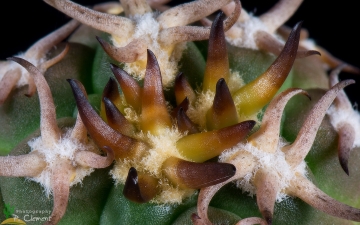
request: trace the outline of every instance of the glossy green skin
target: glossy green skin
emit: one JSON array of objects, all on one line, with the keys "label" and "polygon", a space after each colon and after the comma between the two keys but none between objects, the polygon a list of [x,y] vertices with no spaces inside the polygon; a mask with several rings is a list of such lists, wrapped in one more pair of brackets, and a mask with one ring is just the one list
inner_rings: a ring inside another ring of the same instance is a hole
[{"label": "glossy green skin", "polygon": [[[59,224],[99,224],[103,225],[116,224],[191,224],[190,215],[196,211],[196,194],[179,205],[158,205],[150,203],[140,204],[131,202],[122,195],[123,185],[114,185],[108,174],[109,169],[98,170],[84,180],[83,184],[71,188],[71,195],[67,212]],[[103,88],[112,74],[109,63],[114,61],[108,58],[100,47],[96,48],[95,58],[92,58],[95,51],[79,44],[72,44],[70,49],[74,52],[73,57],[63,61],[48,70],[46,76],[54,96],[58,118],[74,116],[75,103],[69,86],[65,79],[70,78],[78,79],[84,83],[94,107],[99,107],[99,99]],[[337,159],[336,146],[336,133],[328,123],[321,126],[313,148],[306,159],[313,174],[311,177],[320,189],[342,202],[358,207],[360,172],[357,173],[355,164],[360,156],[355,150],[349,164],[350,178],[342,171]],[[2,154],[6,154],[17,145],[11,154],[23,154],[30,150],[26,146],[26,137],[35,137],[36,133],[32,134],[39,126],[39,105],[37,95],[29,99],[22,96],[25,90],[23,89],[14,93],[11,100],[1,108],[0,127],[8,127],[6,132],[0,130],[0,143]],[[210,218],[215,222],[227,224],[233,224],[241,218],[256,216],[261,217],[257,206],[255,197],[249,197],[231,183],[220,190],[212,200]],[[4,201],[19,208],[52,210],[52,199],[45,196],[42,187],[34,182],[28,181],[23,178],[0,178],[0,186]],[[289,198],[284,201],[275,205],[275,212],[273,224],[349,224],[349,222],[329,216],[314,209],[299,199]],[[246,84],[265,71],[275,58],[268,54],[256,51],[233,48],[228,48],[231,69],[239,71]],[[286,108],[283,118],[283,124],[282,135],[289,141],[293,141],[302,123],[303,118],[306,113],[316,101],[316,96],[321,96],[314,94],[312,102],[302,96],[297,96],[292,99]],[[182,65],[181,69],[188,78],[194,89],[201,84],[204,68],[204,60],[193,44],[189,44],[188,52],[181,61]],[[293,86],[293,75],[290,75],[282,89]],[[172,102],[173,97],[169,94],[167,98]],[[41,221],[27,224],[42,224]],[[71,122],[65,126],[72,126]]]},{"label": "glossy green skin", "polygon": [[102,215],[100,225],[114,224],[118,224],[120,220],[122,224],[143,224],[145,223],[150,225],[163,224],[171,224],[182,213],[189,208],[195,206],[196,204],[197,195],[192,196],[191,198],[187,199],[181,204],[167,204],[159,205],[150,203],[142,204],[132,202],[128,200],[122,195],[123,185],[118,185],[113,187],[110,193]]}]

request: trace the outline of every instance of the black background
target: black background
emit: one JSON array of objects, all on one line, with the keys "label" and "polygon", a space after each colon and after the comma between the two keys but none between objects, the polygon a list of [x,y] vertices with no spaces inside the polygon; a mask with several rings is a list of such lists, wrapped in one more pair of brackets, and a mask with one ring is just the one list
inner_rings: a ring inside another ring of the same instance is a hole
[{"label": "black background", "polygon": [[[360,54],[360,37],[359,33],[360,13],[357,6],[357,1],[350,0],[334,1],[335,3],[328,1],[319,1],[304,0],[298,11],[293,16],[286,24],[292,27],[296,23],[301,20],[304,21],[303,27],[308,29],[311,38],[334,55],[346,62],[356,66],[360,67],[359,52]],[[25,50],[40,38],[59,27],[71,19],[68,17],[40,0],[22,0],[18,1],[3,1],[0,10],[1,31],[0,38],[1,47],[0,54],[0,60],[4,60],[8,57]],[[247,11],[259,15],[267,10],[277,2],[276,0],[243,0],[242,5]],[[342,73],[340,79],[354,78],[358,84],[351,85],[345,89],[349,95],[352,102],[360,104],[360,96],[358,93],[360,89],[360,75],[354,75]],[[107,1],[101,0],[73,0],[80,4],[89,6],[98,3]],[[175,5],[184,1],[177,0],[170,3]]]}]

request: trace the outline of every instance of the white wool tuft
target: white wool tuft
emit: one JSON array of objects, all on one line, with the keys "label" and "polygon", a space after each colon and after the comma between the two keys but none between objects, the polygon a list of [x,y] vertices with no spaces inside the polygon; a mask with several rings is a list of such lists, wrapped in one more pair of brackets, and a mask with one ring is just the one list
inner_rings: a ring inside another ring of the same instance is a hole
[{"label": "white wool tuft", "polygon": [[[209,90],[205,92],[200,91],[195,94],[197,94],[197,98],[195,104],[194,102],[194,106],[190,105],[189,108],[186,113],[187,115],[191,120],[192,121],[197,124],[204,129],[205,129],[206,125],[206,116],[205,116],[208,110],[212,107],[215,95],[215,93]],[[237,71],[230,71],[229,81],[227,83],[229,89],[231,93],[233,93],[239,89],[245,84]]]},{"label": "white wool tuft", "polygon": [[137,110],[135,110],[131,107],[127,107],[125,108],[124,109],[124,117],[130,122],[136,124],[140,122],[140,118],[136,111]]},{"label": "white wool tuft", "polygon": [[130,168],[133,167],[139,172],[150,174],[158,180],[158,187],[161,191],[151,202],[160,204],[161,203],[180,203],[187,197],[191,196],[194,192],[194,190],[186,190],[180,189],[172,185],[168,179],[162,174],[162,166],[165,160],[173,156],[173,157],[182,158],[176,147],[176,142],[186,134],[181,133],[176,127],[168,128],[164,130],[163,134],[156,136],[149,133],[144,134],[143,132],[136,133],[136,139],[149,144],[149,148],[144,151],[145,155],[140,158],[118,160],[113,168],[110,172],[116,183],[116,184],[125,183]]},{"label": "white wool tuft", "polygon": [[241,29],[241,34],[236,37],[237,38],[232,38],[226,37],[227,41],[232,45],[239,47],[247,48],[252,49],[258,50],[258,48],[254,40],[254,34],[258,31],[262,30],[264,31],[268,31],[268,30],[265,24],[258,18],[253,15],[249,15],[249,19],[240,23],[236,23],[234,28],[237,29],[235,28]]},{"label": "white wool tuft", "polygon": [[[278,147],[275,153],[268,153],[256,148],[252,144],[248,143],[240,143],[232,148],[223,152],[219,157],[219,162],[227,162],[231,159],[237,154],[239,155],[235,157],[241,157],[242,152],[247,152],[251,154],[256,162],[256,165],[253,170],[249,173],[245,175],[243,179],[236,181],[236,185],[245,192],[248,192],[250,196],[256,195],[256,187],[252,183],[253,180],[258,170],[265,167],[277,173],[277,174],[280,179],[279,181],[280,185],[280,191],[277,195],[276,202],[280,202],[289,197],[283,192],[289,185],[291,180],[295,175],[295,173],[299,173],[305,176],[306,174],[306,164],[304,160],[299,166],[294,169],[292,169],[285,159],[285,154],[281,149],[287,144],[284,140],[280,140]],[[238,162],[241,163],[241,160]]]},{"label": "white wool tuft", "polygon": [[327,111],[327,115],[329,116],[330,120],[331,123],[336,130],[338,130],[341,123],[346,123],[351,124],[355,132],[355,138],[354,142],[353,147],[360,147],[360,116],[359,111],[355,110],[356,109],[348,110],[344,110],[338,109],[333,104]]},{"label": "white wool tuft", "polygon": [[[86,145],[82,144],[76,140],[74,140],[71,136],[72,129],[67,129],[60,139],[58,143],[54,143],[52,147],[48,148],[42,141],[42,136],[38,137],[31,140],[28,143],[32,151],[36,151],[43,155],[47,165],[45,169],[38,177],[30,178],[29,179],[39,183],[43,186],[47,195],[52,194],[51,181],[51,169],[56,162],[60,158],[67,159],[70,161],[74,161],[74,153],[77,151],[87,151],[98,152],[98,149],[95,144],[91,141]],[[71,186],[78,183],[81,183],[84,177],[92,173],[95,170],[92,168],[87,168],[81,167],[73,163],[76,172],[75,173],[76,175],[72,181],[70,185]]]},{"label": "white wool tuft", "polygon": [[78,167],[80,166],[76,167],[75,175],[76,173],[76,175],[70,184],[70,187],[76,184],[82,184],[82,180],[87,176],[88,176],[93,172],[96,170],[93,168]]},{"label": "white wool tuft", "polygon": [[245,83],[239,73],[239,71],[230,71],[230,75],[229,80],[227,84],[229,89],[231,93],[233,93],[238,90],[245,85]]},{"label": "white wool tuft", "polygon": [[158,196],[150,201],[151,203],[160,204],[165,203],[176,204],[180,204],[184,201],[183,200],[189,197],[195,193],[195,190],[189,189],[183,190],[185,189],[180,189],[171,185],[170,185],[168,181],[162,182],[164,181],[159,181],[159,185],[162,191],[160,192]]},{"label": "white wool tuft", "polygon": [[208,92],[202,92],[198,94],[197,99],[194,105],[194,106],[189,105],[189,108],[186,113],[191,120],[192,121],[200,126],[200,127],[205,128],[206,126],[206,116],[204,116],[211,107],[214,99],[215,93],[211,91],[206,91]]},{"label": "white wool tuft", "polygon": [[178,129],[174,128],[170,129],[166,129],[162,135],[156,136],[152,135],[149,133],[147,134],[148,142],[151,147],[148,151],[148,155],[142,159],[141,164],[144,164],[144,169],[152,173],[156,176],[159,177],[161,173],[161,166],[165,160],[172,156],[179,158],[182,158],[178,151],[176,147],[176,143],[180,138],[184,136]]},{"label": "white wool tuft", "polygon": [[138,38],[143,36],[148,35],[149,39],[150,37],[152,41],[157,39],[158,34],[160,27],[159,23],[158,23],[154,17],[154,13],[148,13],[141,15],[137,15],[132,18],[136,21],[136,26],[133,38]]},{"label": "white wool tuft", "polygon": [[117,160],[115,165],[113,168],[110,172],[110,174],[115,182],[115,184],[119,184],[120,183],[124,184],[126,180],[129,170],[132,167],[136,167],[137,171],[139,169],[136,162],[133,161],[128,159],[121,159]]},{"label": "white wool tuft", "polygon": [[[113,37],[113,44],[118,47],[122,47],[126,45],[135,39],[140,37],[144,39],[147,45],[147,48],[151,50],[155,55],[159,64],[162,76],[162,80],[164,88],[169,88],[173,84],[176,75],[178,71],[178,63],[181,58],[183,52],[186,48],[186,43],[181,43],[174,46],[174,50],[169,49],[165,49],[157,42],[161,26],[160,25],[155,18],[156,13],[148,13],[141,15],[137,15],[133,17],[137,24],[134,33],[130,39],[125,41],[125,43],[120,43]],[[135,63],[126,63],[124,68],[128,73],[133,75],[136,79],[140,80],[144,79],[145,73],[145,69],[140,67],[138,63],[134,62]]]},{"label": "white wool tuft", "polygon": [[82,150],[87,150],[87,146],[84,145],[75,140],[70,137],[72,129],[67,129],[67,130],[63,135],[59,141],[58,143],[54,143],[49,149],[42,141],[42,137],[41,136],[30,141],[28,143],[32,150],[36,150],[40,153],[42,153],[45,157],[45,161],[50,165],[51,165],[60,157],[72,160],[74,159],[74,155],[75,151]]}]

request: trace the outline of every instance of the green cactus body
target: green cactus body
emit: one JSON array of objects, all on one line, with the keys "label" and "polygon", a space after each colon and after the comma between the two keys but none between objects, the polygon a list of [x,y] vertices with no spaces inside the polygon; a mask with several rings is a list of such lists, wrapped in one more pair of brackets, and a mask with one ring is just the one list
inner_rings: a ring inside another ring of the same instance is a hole
[{"label": "green cactus body", "polygon": [[[350,65],[346,65],[303,37],[302,22],[298,22],[292,29],[282,26],[298,8],[302,1],[279,1],[272,9],[257,18],[242,9],[240,1],[212,1],[200,0],[172,7],[160,2],[139,0],[102,3],[89,8],[68,0],[45,0],[46,3],[74,19],[67,24],[40,40],[22,55],[11,57],[0,65],[0,176],[2,224],[173,224],[353,224],[360,221],[360,206],[358,195],[360,176],[356,163],[360,156],[357,151],[349,152],[359,146],[360,116],[352,107],[343,90],[354,80],[338,81],[340,70],[359,74],[359,69]],[[46,210],[46,215],[30,217],[15,209]],[[326,67],[333,69],[329,77]]]}]

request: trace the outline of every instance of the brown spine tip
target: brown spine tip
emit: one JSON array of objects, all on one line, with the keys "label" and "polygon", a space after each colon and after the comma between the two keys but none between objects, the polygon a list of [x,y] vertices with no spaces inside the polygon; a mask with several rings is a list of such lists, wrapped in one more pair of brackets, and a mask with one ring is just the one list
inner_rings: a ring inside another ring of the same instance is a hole
[{"label": "brown spine tip", "polygon": [[236,169],[234,165],[227,163],[210,162],[200,163],[191,162],[180,159],[174,157],[170,157],[163,163],[163,168],[167,177],[174,183],[178,185],[183,188],[199,189],[217,184],[229,179],[231,177],[235,175]]},{"label": "brown spine tip", "polygon": [[[71,133],[71,138],[74,140],[76,140],[83,144],[84,144],[88,143],[89,139],[88,138],[88,133],[86,128],[83,122],[79,113],[77,113],[76,123],[75,124]],[[85,93],[86,97],[88,97],[86,93],[86,91],[83,85],[80,85],[79,88],[81,88],[83,93]]]},{"label": "brown spine tip", "polygon": [[299,21],[293,28],[290,34],[280,55],[275,61],[273,67],[279,66],[277,64],[277,63],[281,63],[281,67],[285,67],[284,70],[289,72],[291,68],[295,59],[298,48],[298,46],[300,38],[301,28],[303,21]]},{"label": "brown spine tip", "polygon": [[211,90],[211,91],[215,92],[216,85],[217,81],[221,78],[228,80],[229,74],[229,67],[228,56],[227,52],[226,45],[225,35],[223,27],[223,13],[219,13],[216,17],[213,23],[211,28],[209,40],[207,61],[205,69],[203,84],[203,91]]},{"label": "brown spine tip", "polygon": [[181,103],[176,107],[175,107],[171,113],[171,116],[174,118],[176,118],[179,110],[181,107],[183,111],[186,112],[188,110],[190,102],[189,104],[189,98],[187,97],[185,97]]},{"label": "brown spine tip", "polygon": [[[102,94],[102,98],[106,97],[107,98],[111,100],[119,109],[119,110],[123,112],[124,110],[124,106],[121,99],[118,88],[118,86],[114,78],[110,77],[104,89]],[[100,107],[100,115],[102,119],[106,122],[107,122],[107,120],[105,110],[105,106],[103,101],[102,100]]]},{"label": "brown spine tip", "polygon": [[295,58],[302,58],[314,55],[318,55],[321,56],[321,53],[319,51],[313,50],[307,50],[303,51],[298,51],[297,53],[297,57]]},{"label": "brown spine tip", "polygon": [[123,193],[126,198],[134,202],[141,203],[145,203],[151,200],[157,193],[157,187],[156,189],[157,184],[156,179],[151,177],[147,175],[138,175],[137,170],[133,167],[132,166],[129,170],[127,178],[124,186]]},{"label": "brown spine tip", "polygon": [[[260,30],[262,31],[258,31],[254,34],[254,38],[257,45],[259,49],[268,52],[278,55],[280,54],[284,46],[284,44],[282,43],[275,37],[271,34],[265,31]],[[318,55],[321,56],[321,53],[315,50],[308,50],[298,49],[296,56],[296,58],[303,58],[314,55]]]},{"label": "brown spine tip", "polygon": [[[234,3],[233,7],[230,8],[234,10],[232,12],[224,22],[224,30],[225,32],[229,30],[238,20],[240,16],[242,9],[241,3],[240,0],[234,0],[232,3]],[[228,14],[224,12],[223,8],[227,6],[225,4],[225,6],[221,9],[227,16]],[[231,5],[231,3],[227,4],[227,5]]]},{"label": "brown spine tip", "polygon": [[135,202],[140,203],[142,203],[147,202],[142,198],[141,194],[140,189],[138,182],[138,177],[137,172],[135,168],[131,167],[129,170],[128,174],[123,191],[124,196],[128,199]]},{"label": "brown spine tip", "polygon": [[219,155],[226,149],[230,148],[237,144],[246,137],[249,132],[251,131],[255,124],[255,121],[249,120],[250,121],[245,121],[235,125],[218,130],[200,133],[189,135],[182,138],[177,141],[176,146],[182,156],[192,161],[199,162],[203,162]]},{"label": "brown spine tip", "polygon": [[194,91],[187,80],[182,72],[181,72],[176,76],[175,81],[174,90],[177,104],[179,105],[185,98],[188,98],[191,104],[193,104],[196,99],[196,96]]},{"label": "brown spine tip", "polygon": [[269,211],[263,211],[262,214],[264,218],[267,223],[267,225],[272,225],[273,215],[273,213]]},{"label": "brown spine tip", "polygon": [[128,73],[117,66],[113,64],[110,64],[111,69],[116,79],[120,85],[122,91],[126,100],[126,102],[138,112],[140,112],[141,108],[141,101],[142,89],[136,80],[128,74]]},{"label": "brown spine tip", "polygon": [[203,225],[203,224],[200,217],[195,213],[194,213],[192,214],[191,215],[191,221],[192,221],[194,225]]},{"label": "brown spine tip", "polygon": [[340,164],[343,169],[347,175],[349,175],[348,162],[351,151],[352,150],[355,138],[355,132],[353,126],[347,123],[345,123],[340,127],[338,131],[339,135],[338,146],[338,156]]},{"label": "brown spine tip", "polygon": [[102,95],[103,99],[105,97],[109,99],[114,102],[119,102],[120,100],[120,96],[117,83],[116,82],[114,78],[110,77],[109,80],[104,89]]},{"label": "brown spine tip", "polygon": [[273,215],[275,202],[276,200],[277,194],[280,190],[280,186],[278,174],[273,172],[268,168],[261,168],[257,173],[255,177],[255,181],[254,181],[257,191],[256,196],[257,194],[257,203],[261,213],[263,217],[268,224],[271,224],[272,222]]},{"label": "brown spine tip", "polygon": [[136,143],[136,140],[129,137],[121,134],[110,127],[104,122],[92,107],[88,101],[87,102],[86,93],[79,87],[83,85],[80,82],[73,79],[67,79],[72,89],[81,118],[88,132],[92,138],[98,146],[107,146],[113,150],[116,158],[122,158],[131,155],[133,152],[133,147]]},{"label": "brown spine tip", "polygon": [[107,49],[111,48],[110,47],[110,44],[100,37],[98,36],[96,36],[97,41],[98,41],[106,53],[109,55],[109,52],[108,54]]},{"label": "brown spine tip", "polygon": [[213,105],[207,113],[207,128],[210,130],[220,129],[229,126],[233,125],[239,122],[238,120],[238,116],[235,105],[230,92],[226,83],[225,79],[220,78],[216,85],[216,93],[214,98]]},{"label": "brown spine tip", "polygon": [[155,56],[152,51],[148,50],[148,58],[144,82],[141,111],[141,127],[144,132],[148,131],[153,134],[157,134],[161,133],[163,129],[170,128],[172,125],[170,115],[167,109],[165,98],[163,92],[163,88],[161,74],[159,66]]},{"label": "brown spine tip", "polygon": [[198,133],[199,131],[195,124],[194,124],[186,114],[184,109],[181,106],[177,112],[176,121],[177,121],[178,129],[182,132],[187,132],[187,134],[191,134]]},{"label": "brown spine tip", "polygon": [[260,76],[243,87],[236,91],[233,97],[237,99],[236,105],[239,111],[245,118],[253,115],[256,113],[272,100],[284,82],[288,75],[291,69],[297,54],[298,47],[302,22],[298,22],[294,27],[283,49],[280,54],[277,58],[267,70]]},{"label": "brown spine tip", "polygon": [[131,136],[135,133],[135,128],[133,124],[128,121],[124,116],[118,109],[111,101],[111,100],[105,97],[104,96],[103,100],[105,107],[107,122],[111,128],[112,128],[120,133],[126,135]]}]

